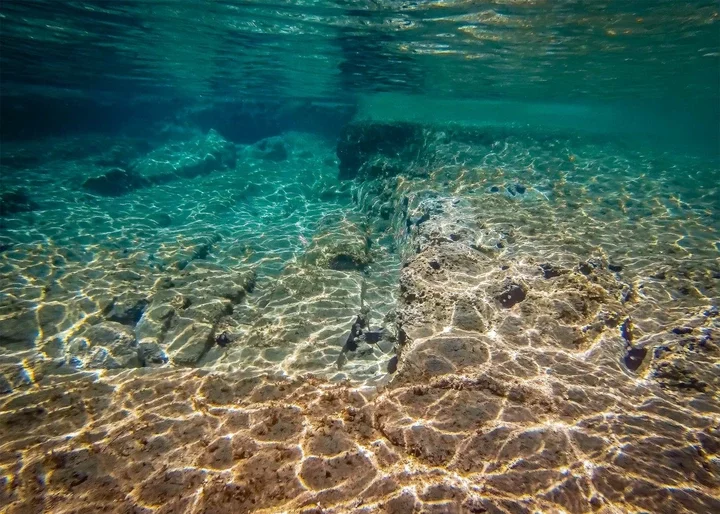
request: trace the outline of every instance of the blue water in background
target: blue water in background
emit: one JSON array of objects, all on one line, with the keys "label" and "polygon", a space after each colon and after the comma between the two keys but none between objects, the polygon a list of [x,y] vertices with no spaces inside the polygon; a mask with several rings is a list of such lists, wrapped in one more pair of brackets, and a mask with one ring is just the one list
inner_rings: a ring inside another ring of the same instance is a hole
[{"label": "blue water in background", "polygon": [[180,110],[199,110],[195,121],[236,141],[256,140],[292,127],[332,133],[362,105],[373,104],[376,94],[394,96],[392,103],[405,118],[439,119],[474,123],[560,129],[644,140],[682,152],[699,152],[716,157],[720,151],[720,40],[717,2],[660,0],[585,2],[496,1],[488,2],[327,1],[287,2],[81,1],[71,2],[5,0],[0,8],[2,39],[2,136],[5,140],[83,131],[142,131],[158,121],[172,119]]}]

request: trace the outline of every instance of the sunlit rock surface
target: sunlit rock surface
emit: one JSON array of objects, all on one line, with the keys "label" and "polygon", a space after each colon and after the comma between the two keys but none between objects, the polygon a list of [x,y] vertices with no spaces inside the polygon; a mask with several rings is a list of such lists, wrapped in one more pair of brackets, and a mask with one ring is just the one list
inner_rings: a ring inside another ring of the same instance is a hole
[{"label": "sunlit rock surface", "polygon": [[[717,182],[711,164],[593,141],[532,137],[440,126],[364,122],[347,126],[338,144],[297,132],[247,145],[233,145],[212,133],[130,155],[148,164],[143,177],[191,169],[116,196],[111,208],[76,182],[77,175],[96,176],[98,158],[68,152],[54,160],[53,188],[38,188],[37,209],[15,211],[3,217],[0,259],[0,503],[9,512],[452,512],[713,512],[719,510],[719,359]],[[29,187],[46,174],[29,167],[21,175],[8,172],[8,188]]]}]

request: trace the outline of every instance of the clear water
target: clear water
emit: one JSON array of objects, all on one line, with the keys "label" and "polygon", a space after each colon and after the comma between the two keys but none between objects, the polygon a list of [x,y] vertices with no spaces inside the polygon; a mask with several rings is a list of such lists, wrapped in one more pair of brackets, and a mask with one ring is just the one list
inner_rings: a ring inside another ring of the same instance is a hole
[{"label": "clear water", "polygon": [[521,0],[409,2],[4,1],[0,18],[0,512],[719,512],[720,356],[720,11],[716,2]]}]

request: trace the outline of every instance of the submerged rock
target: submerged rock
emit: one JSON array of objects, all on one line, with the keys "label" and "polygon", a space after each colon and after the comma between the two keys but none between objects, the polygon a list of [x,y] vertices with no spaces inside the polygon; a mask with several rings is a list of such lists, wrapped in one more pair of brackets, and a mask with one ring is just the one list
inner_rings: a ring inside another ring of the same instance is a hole
[{"label": "submerged rock", "polygon": [[565,271],[549,263],[543,263],[539,265],[545,279],[548,279],[560,276],[563,272]]},{"label": "submerged rock", "polygon": [[38,208],[38,204],[32,199],[28,191],[23,188],[4,193],[0,197],[0,216],[5,216],[22,212],[27,212],[32,211]]},{"label": "submerged rock", "polygon": [[75,360],[81,367],[93,369],[109,369],[139,367],[141,365],[138,353],[138,345],[133,331],[128,327],[117,322],[107,321],[87,328],[81,335],[73,337],[68,343],[67,352],[67,357],[69,361]]},{"label": "submerged rock", "polygon": [[371,162],[373,157],[384,157],[398,160],[398,166],[404,157],[410,157],[422,144],[422,127],[416,124],[408,123],[354,123],[346,126],[341,134],[337,144],[337,154],[339,161],[339,175],[340,179],[371,178],[386,175],[394,175],[403,168],[392,166],[392,161],[385,161],[384,165],[377,165],[373,166]]},{"label": "submerged rock", "polygon": [[114,299],[112,306],[106,317],[110,321],[119,323],[133,327],[136,325],[142,316],[148,302],[144,295],[137,293],[131,293],[127,292]]},{"label": "submerged rock", "polygon": [[223,169],[234,168],[236,161],[236,153],[234,145],[226,141],[216,132],[211,130],[208,134],[183,142],[169,144],[155,150],[129,164],[124,168],[114,168],[99,176],[88,178],[81,187],[94,194],[111,197],[124,195],[138,189],[158,184],[162,184],[185,178],[192,178]]},{"label": "submerged rock", "polygon": [[169,359],[165,351],[161,348],[159,344],[153,341],[140,341],[138,349],[138,353],[142,366],[151,367],[161,366],[167,363]]},{"label": "submerged rock", "polygon": [[159,227],[164,228],[171,226],[173,221],[171,216],[166,213],[156,213],[149,218],[156,223]]},{"label": "submerged rock", "polygon": [[285,140],[281,137],[272,137],[261,140],[252,147],[252,153],[253,157],[277,162],[287,160],[289,153]]},{"label": "submerged rock", "polygon": [[646,348],[630,348],[626,353],[624,357],[624,362],[627,368],[631,371],[637,371],[642,364],[648,352]]},{"label": "submerged rock", "polygon": [[304,260],[306,264],[339,271],[363,271],[373,260],[370,248],[370,242],[367,232],[357,224],[346,219],[342,219],[335,223],[330,223],[313,238],[304,256]]},{"label": "submerged rock", "polygon": [[152,184],[161,184],[185,178],[193,178],[221,170],[234,168],[237,160],[235,145],[227,141],[214,130],[210,130],[207,135],[197,137],[187,141],[168,144],[151,152],[146,156],[134,162],[133,169]]},{"label": "submerged rock", "polygon": [[362,256],[353,255],[344,253],[338,253],[330,258],[328,262],[328,267],[334,270],[343,271],[360,270],[364,269],[367,264],[366,259]]},{"label": "submerged rock", "polygon": [[15,348],[31,348],[33,345],[39,333],[39,327],[35,312],[32,310],[27,310],[20,304],[15,304],[11,303],[7,309],[0,309],[0,312],[5,311],[13,313],[6,317],[0,317],[0,347]]},{"label": "submerged rock", "polygon": [[511,308],[526,299],[526,288],[520,284],[512,282],[504,284],[502,291],[495,295],[495,300],[501,304],[505,308]]},{"label": "submerged rock", "polygon": [[483,320],[478,311],[472,304],[465,302],[458,302],[455,306],[453,317],[453,326],[461,330],[479,332],[484,332],[486,328],[485,322]]},{"label": "submerged rock", "polygon": [[134,172],[125,170],[120,168],[114,168],[100,176],[88,178],[83,184],[83,188],[92,193],[104,196],[121,196],[139,188],[146,187],[151,183],[148,180]]}]

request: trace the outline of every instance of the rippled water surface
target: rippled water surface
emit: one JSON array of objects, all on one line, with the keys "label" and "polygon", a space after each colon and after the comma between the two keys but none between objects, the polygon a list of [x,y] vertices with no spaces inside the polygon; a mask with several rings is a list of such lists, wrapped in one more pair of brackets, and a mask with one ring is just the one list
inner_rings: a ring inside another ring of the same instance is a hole
[{"label": "rippled water surface", "polygon": [[10,0],[2,4],[4,81],[16,83],[110,91],[122,87],[184,95],[283,95],[308,98],[345,93],[384,91],[404,91],[446,96],[477,96],[543,99],[616,98],[659,99],[675,94],[712,99],[717,93],[718,10],[715,2],[662,0],[622,2],[610,1],[594,2],[527,0],[408,2],[376,1],[340,2],[190,2],[172,1],[56,2],[45,0],[18,2]]}]

